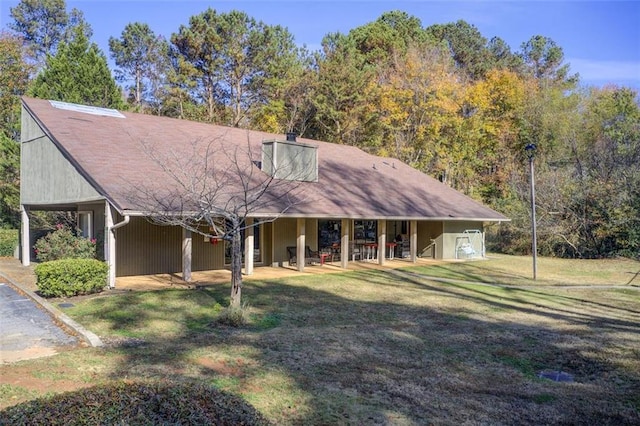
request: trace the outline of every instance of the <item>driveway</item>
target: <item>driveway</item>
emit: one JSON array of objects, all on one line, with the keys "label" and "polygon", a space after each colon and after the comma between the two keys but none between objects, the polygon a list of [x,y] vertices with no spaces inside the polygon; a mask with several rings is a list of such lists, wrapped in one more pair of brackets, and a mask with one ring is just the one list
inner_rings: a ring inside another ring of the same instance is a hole
[{"label": "driveway", "polygon": [[59,325],[51,314],[36,304],[34,300],[17,291],[8,283],[0,281],[0,335],[0,362],[5,363],[57,354],[61,349],[78,346],[81,342],[79,338],[67,332]]},{"label": "driveway", "polygon": [[0,363],[9,363],[17,361],[53,355],[61,351],[82,346],[102,346],[99,338],[63,313],[56,307],[36,294],[35,276],[32,267],[23,267],[18,260],[11,258],[0,258]]}]

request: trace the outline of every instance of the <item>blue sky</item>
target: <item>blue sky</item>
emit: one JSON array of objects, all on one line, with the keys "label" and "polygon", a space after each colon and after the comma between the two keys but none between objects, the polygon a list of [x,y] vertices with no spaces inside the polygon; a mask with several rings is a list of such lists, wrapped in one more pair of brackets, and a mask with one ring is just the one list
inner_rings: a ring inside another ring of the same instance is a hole
[{"label": "blue sky", "polygon": [[[237,9],[268,24],[279,24],[288,28],[298,44],[305,44],[312,50],[318,49],[323,36],[330,32],[347,32],[351,29],[375,20],[385,11],[402,10],[420,19],[424,26],[452,22],[462,19],[476,26],[487,39],[498,35],[515,50],[534,35],[551,37],[565,52],[565,62],[570,63],[572,72],[579,72],[583,84],[600,86],[610,83],[628,86],[640,90],[640,1],[429,1],[423,0],[399,1],[349,0],[344,1],[306,0],[299,1],[243,0],[228,1],[126,0],[89,0],[79,1],[67,0],[67,5],[82,10],[94,31],[93,39],[108,56],[108,40],[110,36],[118,37],[128,22],[145,22],[157,33],[168,37],[183,24],[187,25],[190,17],[211,7],[221,12]],[[0,0],[0,27],[5,28],[10,19],[9,9],[17,5],[18,1]]]}]

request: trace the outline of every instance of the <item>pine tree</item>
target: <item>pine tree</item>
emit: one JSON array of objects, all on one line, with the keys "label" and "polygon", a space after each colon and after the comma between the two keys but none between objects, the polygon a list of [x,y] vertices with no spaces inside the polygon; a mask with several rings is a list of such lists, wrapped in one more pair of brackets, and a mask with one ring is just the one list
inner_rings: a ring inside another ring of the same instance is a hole
[{"label": "pine tree", "polygon": [[168,53],[168,44],[163,38],[156,35],[146,23],[135,22],[127,25],[123,30],[120,38],[110,37],[109,42],[111,56],[114,60],[117,67],[116,74],[118,80],[126,83],[129,94],[129,101],[137,111],[144,111],[148,105],[157,104],[158,100],[156,96],[163,81],[164,74],[169,62]]},{"label": "pine tree", "polygon": [[102,107],[120,108],[124,106],[120,90],[112,76],[107,64],[107,59],[95,43],[90,43],[80,27],[76,27],[74,37],[67,43],[62,43],[59,47],[56,55],[47,57],[45,69],[37,76],[29,93],[31,96],[48,99]]},{"label": "pine tree", "polygon": [[24,61],[24,54],[21,38],[0,31],[0,228],[7,227],[17,227],[19,223],[19,177],[20,147],[18,142],[20,131],[20,96],[24,94],[29,81],[31,67]]}]

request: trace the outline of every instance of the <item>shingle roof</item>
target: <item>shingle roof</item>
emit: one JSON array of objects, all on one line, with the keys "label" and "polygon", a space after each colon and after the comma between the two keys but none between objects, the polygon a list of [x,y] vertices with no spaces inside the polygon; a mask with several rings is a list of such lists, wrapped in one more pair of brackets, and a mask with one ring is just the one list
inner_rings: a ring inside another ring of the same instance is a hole
[{"label": "shingle roof", "polygon": [[[139,212],[140,208],[131,201],[131,189],[144,185],[162,190],[167,188],[167,177],[160,164],[151,157],[190,159],[190,149],[203,150],[212,147],[246,147],[249,142],[254,155],[253,160],[260,160],[261,144],[264,140],[285,139],[280,135],[122,111],[124,118],[56,108],[49,101],[24,97],[22,103],[47,134],[87,180],[122,213]],[[300,142],[318,146],[318,182],[301,182],[299,191],[307,202],[294,203],[285,215],[293,216],[380,219],[418,219],[504,221],[506,217],[457,191],[395,159],[373,156],[355,147],[299,138]],[[220,158],[220,166],[231,167],[228,161]],[[259,213],[265,214],[274,213],[272,206]],[[184,169],[189,170],[190,164],[184,164]]]}]

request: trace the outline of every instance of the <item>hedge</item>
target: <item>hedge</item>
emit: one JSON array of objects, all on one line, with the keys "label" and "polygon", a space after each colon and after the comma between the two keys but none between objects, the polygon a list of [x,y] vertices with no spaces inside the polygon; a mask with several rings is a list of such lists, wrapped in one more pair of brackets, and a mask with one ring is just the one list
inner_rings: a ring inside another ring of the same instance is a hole
[{"label": "hedge", "polygon": [[47,262],[37,265],[34,269],[37,279],[36,283],[40,294],[45,297],[68,297],[78,295],[97,293],[103,290],[107,283],[108,271],[108,265],[104,262],[99,261],[95,259],[63,259]]},{"label": "hedge", "polygon": [[12,229],[0,229],[0,257],[10,257],[14,256],[14,252],[15,248],[19,243],[18,236],[18,230]]}]

